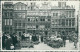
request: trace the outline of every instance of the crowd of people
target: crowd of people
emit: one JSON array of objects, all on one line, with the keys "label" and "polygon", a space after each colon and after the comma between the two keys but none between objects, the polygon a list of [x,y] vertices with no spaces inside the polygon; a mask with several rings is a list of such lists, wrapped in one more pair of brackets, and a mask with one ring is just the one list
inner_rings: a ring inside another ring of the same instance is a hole
[{"label": "crowd of people", "polygon": [[[8,33],[4,33],[2,37],[2,47],[3,49],[10,50],[13,49],[12,47],[15,47],[18,42],[16,34],[14,33],[11,35]],[[14,49],[15,49],[15,48]]]},{"label": "crowd of people", "polygon": [[[22,32],[24,33],[20,36],[19,36],[15,33],[11,34],[7,33],[3,33],[2,40],[2,48],[7,50],[11,50],[15,49],[17,43],[19,43],[21,41],[27,41],[28,38],[30,41],[30,42],[34,42],[39,41],[40,42],[44,42],[44,36],[37,34],[28,33]],[[62,35],[58,34],[57,38],[58,37],[62,37],[61,38],[63,41],[64,48],[66,44],[66,39],[69,39],[70,41],[74,42],[74,43],[75,48],[77,48],[78,36],[75,32],[71,32],[70,34],[66,35],[64,31]],[[69,38],[67,38],[67,37],[68,37]]]},{"label": "crowd of people", "polygon": [[[35,41],[43,42],[43,36],[39,36],[38,34],[34,34],[34,35],[30,33],[28,33],[22,32],[24,33],[20,36],[19,36],[15,33],[11,34],[7,33],[3,33],[2,40],[2,48],[8,50],[10,50],[15,49],[16,45],[17,44],[21,42],[19,41],[27,41],[28,38],[29,40],[29,42],[37,42]],[[37,37],[37,35],[38,35],[38,36]]]}]

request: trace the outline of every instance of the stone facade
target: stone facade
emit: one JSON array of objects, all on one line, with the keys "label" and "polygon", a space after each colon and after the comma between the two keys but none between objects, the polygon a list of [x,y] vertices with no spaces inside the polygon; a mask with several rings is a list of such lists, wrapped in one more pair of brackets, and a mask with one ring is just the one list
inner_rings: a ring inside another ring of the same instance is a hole
[{"label": "stone facade", "polygon": [[[9,11],[13,11],[12,15],[14,15],[8,19],[12,20],[10,19],[12,19],[13,23],[12,21],[12,25],[8,25],[8,27],[12,27],[12,30],[8,29],[11,31],[8,31],[14,33],[15,32],[20,35],[24,32],[27,33],[34,33],[32,34],[39,33],[44,33],[46,35],[50,35],[52,33],[56,34],[61,33],[64,31],[67,33],[65,34],[67,34],[72,31],[75,31],[75,8],[72,6],[67,6],[65,2],[60,3],[62,2],[57,3],[60,5],[56,6],[52,6],[48,4],[50,3],[45,2],[41,4],[43,6],[37,6],[36,3],[29,3],[29,6],[28,4],[24,4],[24,3],[19,2],[11,5],[9,5],[14,7],[12,8],[10,8]],[[5,19],[6,19],[8,18],[4,15],[6,15],[5,12],[6,14],[5,10],[6,11],[5,7],[5,3],[4,2],[3,8],[3,32],[7,32],[4,30],[5,28],[5,26],[7,26],[5,22]],[[7,21],[8,21],[7,19],[6,22]],[[8,12],[8,9],[7,10]]]}]

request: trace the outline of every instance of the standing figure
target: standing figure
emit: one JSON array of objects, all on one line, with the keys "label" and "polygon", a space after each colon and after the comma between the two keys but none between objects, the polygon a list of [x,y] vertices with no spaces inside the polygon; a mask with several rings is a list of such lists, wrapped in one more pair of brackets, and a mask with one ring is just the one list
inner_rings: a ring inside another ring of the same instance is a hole
[{"label": "standing figure", "polygon": [[41,35],[39,35],[39,42],[41,42]]},{"label": "standing figure", "polygon": [[26,40],[25,39],[24,33],[25,35],[24,31],[21,37],[22,40]]},{"label": "standing figure", "polygon": [[30,42],[32,42],[32,35],[30,33]]},{"label": "standing figure", "polygon": [[15,47],[18,42],[16,34],[14,33],[12,36],[13,43],[14,47]]},{"label": "standing figure", "polygon": [[64,31],[62,33],[63,45],[65,48],[66,40],[66,35]]},{"label": "standing figure", "polygon": [[41,36],[41,42],[43,42],[43,36]]},{"label": "standing figure", "polygon": [[5,46],[5,42],[7,38],[6,33],[4,33],[2,37],[2,47],[4,50]]},{"label": "standing figure", "polygon": [[78,40],[77,34],[74,32],[72,32],[73,36],[73,39],[75,48],[77,48],[77,44]]},{"label": "standing figure", "polygon": [[12,47],[13,43],[12,39],[8,33],[7,35],[6,46],[6,50],[11,50],[11,45]]}]

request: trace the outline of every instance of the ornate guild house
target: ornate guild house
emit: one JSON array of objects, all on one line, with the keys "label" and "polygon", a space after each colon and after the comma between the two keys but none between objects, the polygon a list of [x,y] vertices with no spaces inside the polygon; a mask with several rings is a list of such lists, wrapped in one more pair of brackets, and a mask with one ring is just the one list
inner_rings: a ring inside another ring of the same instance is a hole
[{"label": "ornate guild house", "polygon": [[[42,35],[47,35],[51,36],[49,35],[54,34],[58,35],[56,34],[61,34],[63,31],[67,33],[66,34],[67,36],[69,32],[76,31],[75,28],[76,27],[75,24],[75,8],[72,6],[70,6],[66,5],[66,2],[58,2],[58,6],[51,6],[50,3],[45,2],[41,3],[41,6],[38,6],[35,2],[25,3],[27,4],[20,2],[15,3],[11,2],[5,2],[2,6],[2,15],[3,13],[2,18],[2,31],[5,32],[9,32],[10,34],[13,33],[18,33],[16,34],[20,36],[24,33],[23,32],[27,33],[31,33],[36,34],[34,33],[38,34],[38,33]],[[42,33],[44,34],[41,34]]]}]

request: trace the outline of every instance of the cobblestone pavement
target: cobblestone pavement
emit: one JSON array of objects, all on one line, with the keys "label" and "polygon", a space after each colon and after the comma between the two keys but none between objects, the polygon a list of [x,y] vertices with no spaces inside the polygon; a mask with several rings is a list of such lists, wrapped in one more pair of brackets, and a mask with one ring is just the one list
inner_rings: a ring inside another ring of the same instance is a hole
[{"label": "cobblestone pavement", "polygon": [[[53,48],[47,45],[48,44],[41,43],[37,45],[34,45],[34,48],[21,48],[21,50],[77,50],[79,48],[74,48],[74,43],[73,42],[69,42],[67,39],[66,44],[66,46],[64,47],[57,48]],[[79,42],[77,45],[78,47]]]}]

